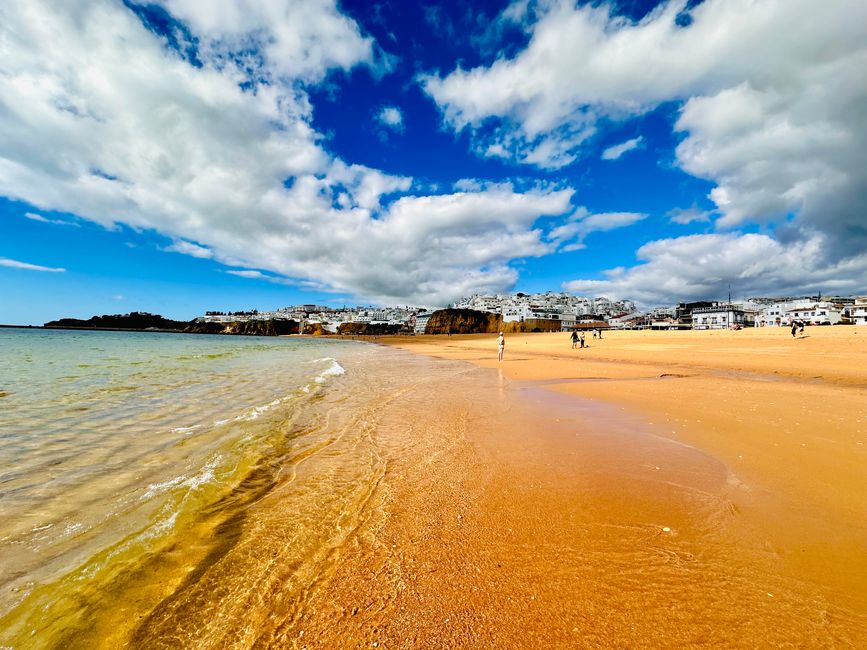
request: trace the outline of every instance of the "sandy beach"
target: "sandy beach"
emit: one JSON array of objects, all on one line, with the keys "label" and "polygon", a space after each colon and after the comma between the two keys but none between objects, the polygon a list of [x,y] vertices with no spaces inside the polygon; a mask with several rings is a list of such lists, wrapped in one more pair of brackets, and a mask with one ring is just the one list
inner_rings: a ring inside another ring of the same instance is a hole
[{"label": "sandy beach", "polygon": [[380,423],[380,445],[415,439],[415,452],[395,458],[382,480],[379,506],[311,595],[301,615],[270,640],[295,647],[860,647],[867,629],[867,330],[813,327],[796,340],[785,329],[701,332],[607,332],[600,341],[587,336],[588,348],[571,350],[568,334],[529,334],[508,336],[504,361],[498,364],[494,335],[396,338],[386,343],[447,362],[469,362],[480,369],[448,385],[432,383],[423,394],[411,393]]}]

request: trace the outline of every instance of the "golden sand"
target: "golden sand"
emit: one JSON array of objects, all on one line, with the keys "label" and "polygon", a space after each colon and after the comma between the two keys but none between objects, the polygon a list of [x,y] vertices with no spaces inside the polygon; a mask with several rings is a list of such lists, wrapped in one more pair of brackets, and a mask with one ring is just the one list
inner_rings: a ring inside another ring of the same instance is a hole
[{"label": "golden sand", "polygon": [[414,453],[395,456],[384,475],[378,508],[307,600],[303,613],[270,640],[290,647],[864,647],[867,627],[867,329],[814,327],[794,341],[785,329],[708,332],[609,332],[582,350],[570,349],[568,334],[529,334],[508,336],[504,362],[497,363],[494,336],[418,337],[388,341],[415,352],[499,370],[409,396],[380,423],[381,445],[417,443]]}]

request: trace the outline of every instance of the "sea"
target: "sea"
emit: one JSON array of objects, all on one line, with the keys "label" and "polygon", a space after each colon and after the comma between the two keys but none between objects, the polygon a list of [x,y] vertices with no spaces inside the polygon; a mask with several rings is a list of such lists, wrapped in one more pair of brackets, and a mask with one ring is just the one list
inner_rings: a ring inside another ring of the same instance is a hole
[{"label": "sea", "polygon": [[[135,637],[181,614],[170,608],[174,596],[200,581],[219,564],[226,577],[215,582],[231,590],[243,582],[267,592],[274,561],[292,570],[278,579],[287,609],[309,585],[326,555],[350,534],[385,467],[371,434],[375,406],[400,389],[399,377],[384,364],[382,349],[360,342],[293,337],[239,337],[140,332],[84,331],[0,328],[0,648],[23,648],[148,646],[145,639]],[[220,562],[237,549],[248,549],[249,561]],[[233,594],[214,595],[224,612]]]}]

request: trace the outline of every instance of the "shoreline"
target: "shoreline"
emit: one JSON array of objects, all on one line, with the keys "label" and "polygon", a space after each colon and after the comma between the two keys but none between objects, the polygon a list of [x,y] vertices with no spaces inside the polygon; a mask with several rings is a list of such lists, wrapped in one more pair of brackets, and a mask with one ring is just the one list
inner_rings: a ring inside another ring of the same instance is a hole
[{"label": "shoreline", "polygon": [[[712,404],[726,405],[730,388],[746,384],[750,393],[793,391],[803,399],[812,390],[822,409],[863,390],[836,363],[833,345],[814,350],[828,362],[830,384],[747,378],[720,370],[687,372],[702,361],[694,348],[678,368],[656,367],[645,356],[649,340],[607,337],[595,349],[597,358],[572,356],[565,337],[535,334],[509,337],[505,362],[498,364],[493,336],[377,339],[374,345],[347,348],[347,363],[301,411],[275,409],[257,422],[271,450],[252,465],[239,490],[207,507],[175,544],[91,593],[93,603],[78,626],[52,618],[62,640],[125,639],[147,647],[243,647],[318,648],[349,647],[674,647],[853,646],[867,634],[867,611],[856,597],[860,585],[833,575],[847,553],[855,559],[864,533],[860,518],[841,526],[851,500],[821,504],[822,490],[802,504],[788,500],[793,486],[766,481],[764,465],[733,462],[717,449],[713,431],[695,433],[690,409],[706,407],[709,384]],[[793,520],[803,523],[798,540],[779,535]],[[827,556],[824,566],[792,561],[793,552],[810,559]],[[683,422],[674,429],[664,415],[669,405]],[[184,494],[203,496],[199,488],[178,483]],[[831,530],[835,536],[823,542],[808,536]],[[857,579],[858,563],[841,563]],[[861,486],[848,486],[852,498]],[[829,577],[814,579],[819,568]],[[713,350],[725,348],[715,337]]]},{"label": "shoreline", "polygon": [[482,367],[497,367],[512,380],[540,382],[546,390],[573,397],[596,400],[641,416],[648,423],[656,423],[667,438],[694,446],[725,463],[744,482],[735,499],[743,517],[759,529],[794,574],[822,586],[841,601],[867,613],[867,528],[862,506],[867,500],[867,338],[856,331],[824,328],[815,334],[792,340],[787,333],[762,330],[731,332],[607,332],[601,341],[590,339],[590,349],[570,350],[566,334],[513,335],[507,340],[506,359],[497,364],[493,336],[425,337],[412,342],[389,340],[388,344],[441,358],[462,359]]}]

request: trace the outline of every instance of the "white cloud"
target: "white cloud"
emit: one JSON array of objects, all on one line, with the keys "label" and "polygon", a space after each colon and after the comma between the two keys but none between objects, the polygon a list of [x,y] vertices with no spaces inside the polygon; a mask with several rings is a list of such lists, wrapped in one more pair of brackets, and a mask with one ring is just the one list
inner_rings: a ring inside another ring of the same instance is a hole
[{"label": "white cloud", "polygon": [[211,259],[214,255],[210,249],[184,240],[177,240],[170,245],[163,248],[162,250],[169,252],[175,252],[202,259]]},{"label": "white cloud", "polygon": [[626,120],[671,100],[685,102],[676,127],[686,135],[676,151],[677,163],[686,171],[716,183],[710,196],[719,210],[718,228],[732,228],[748,223],[784,224],[792,213],[797,219],[786,227],[806,241],[820,234],[828,259],[856,254],[867,246],[867,127],[864,117],[867,93],[863,70],[867,69],[867,3],[857,0],[831,0],[822,4],[809,0],[708,0],[688,10],[692,22],[687,26],[678,25],[678,15],[687,10],[686,0],[665,2],[637,23],[615,14],[608,3],[575,5],[572,0],[554,0],[537,5],[538,20],[530,26],[529,46],[512,58],[501,58],[488,67],[458,69],[444,77],[422,77],[424,88],[442,109],[444,120],[456,130],[471,129],[477,152],[548,167],[563,165],[581,155],[581,134],[599,127],[606,120]]},{"label": "white cloud", "polygon": [[682,225],[686,225],[695,222],[709,222],[714,212],[701,210],[695,204],[689,208],[675,208],[671,210],[665,215],[669,217],[671,222]]},{"label": "white cloud", "polygon": [[378,120],[384,125],[392,130],[400,132],[404,129],[403,115],[399,108],[392,106],[386,106],[381,109],[377,115]]},{"label": "white cloud", "polygon": [[[323,79],[328,71],[358,64],[376,65],[373,44],[330,3],[223,1],[217,6],[169,0],[163,3],[176,17],[185,19],[199,43],[203,67],[193,66],[149,31],[122,3],[94,0],[76,3],[33,2],[0,4],[0,96],[3,100],[0,128],[0,194],[30,203],[40,209],[65,211],[109,227],[119,223],[164,234],[173,240],[170,250],[276,274],[286,279],[373,300],[443,304],[468,291],[507,289],[518,277],[508,262],[521,257],[545,254],[553,249],[535,225],[537,218],[570,213],[572,191],[541,188],[521,192],[508,185],[486,186],[477,191],[431,196],[408,196],[413,180],[336,159],[322,148],[321,136],[311,126],[311,107],[303,85]],[[238,61],[230,54],[247,41],[264,46],[256,61]]]},{"label": "white cloud", "polygon": [[39,214],[31,212],[27,212],[23,215],[28,219],[42,223],[79,227],[79,223],[56,219],[49,219]]},{"label": "white cloud", "polygon": [[277,284],[289,285],[306,284],[303,282],[294,282],[282,277],[272,275],[268,275],[256,270],[245,269],[239,270],[234,269],[232,270],[226,270],[225,273],[239,277],[248,279],[261,280]]},{"label": "white cloud", "polygon": [[67,270],[63,268],[55,268],[37,265],[7,258],[0,258],[0,266],[8,267],[12,268],[45,272],[64,272]]},{"label": "white cloud", "polygon": [[225,273],[241,277],[251,279],[265,279],[267,276],[259,271],[253,270],[226,270]]},{"label": "white cloud", "polygon": [[564,252],[585,249],[584,238],[591,233],[608,231],[626,227],[645,219],[648,215],[643,213],[622,212],[618,213],[601,213],[591,214],[585,207],[579,207],[565,223],[552,229],[547,237]]},{"label": "white cloud", "polygon": [[640,147],[643,141],[643,137],[640,136],[616,145],[606,148],[600,157],[604,160],[617,160],[625,153]]},{"label": "white cloud", "polygon": [[820,237],[784,245],[766,235],[729,233],[697,235],[654,241],[644,245],[637,252],[637,257],[643,262],[631,268],[617,268],[606,271],[602,280],[574,280],[563,284],[564,290],[634,299],[645,305],[670,304],[680,300],[701,299],[719,299],[727,294],[729,285],[736,296],[804,294],[805,291],[848,294],[864,291],[867,286],[867,252],[831,265],[822,256],[823,243]]},{"label": "white cloud", "polygon": [[360,62],[373,63],[377,53],[373,39],[362,35],[356,23],[339,12],[336,0],[220,0],[156,0],[175,17],[187,24],[199,39],[199,57],[216,66],[231,65],[233,61],[241,61],[244,66],[252,66],[257,75],[264,75],[272,80],[316,82],[322,80],[329,69],[338,68],[347,69]]}]

